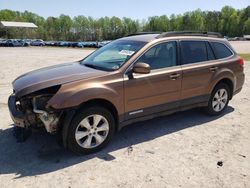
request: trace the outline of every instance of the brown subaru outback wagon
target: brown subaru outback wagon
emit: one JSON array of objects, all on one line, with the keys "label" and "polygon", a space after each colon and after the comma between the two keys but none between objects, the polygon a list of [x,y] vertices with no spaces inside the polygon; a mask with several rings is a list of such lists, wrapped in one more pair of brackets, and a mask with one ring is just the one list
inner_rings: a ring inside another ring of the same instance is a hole
[{"label": "brown subaru outback wagon", "polygon": [[25,129],[44,126],[48,133],[57,133],[61,135],[63,145],[74,152],[82,154],[90,153],[101,149],[110,141],[115,132],[127,124],[197,107],[204,107],[209,115],[218,115],[223,112],[234,95],[241,91],[244,82],[243,61],[232,48],[230,44],[217,33],[173,32],[158,34],[139,34],[116,40],[94,52],[81,61],[41,69],[19,76],[13,83],[13,93],[9,98],[8,104],[11,116],[16,126]]}]

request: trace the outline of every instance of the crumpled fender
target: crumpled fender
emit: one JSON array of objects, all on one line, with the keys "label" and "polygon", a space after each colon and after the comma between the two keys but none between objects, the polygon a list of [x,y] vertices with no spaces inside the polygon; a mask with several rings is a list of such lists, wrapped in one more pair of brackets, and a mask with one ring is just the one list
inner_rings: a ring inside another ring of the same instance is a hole
[{"label": "crumpled fender", "polygon": [[120,93],[119,93],[109,86],[97,83],[91,83],[87,84],[82,84],[84,85],[78,84],[79,85],[70,84],[62,85],[58,92],[48,101],[48,105],[55,109],[65,109],[75,107],[77,107],[83,103],[89,101],[93,99],[101,99],[106,100],[110,102],[115,106],[117,110],[121,108],[119,108],[122,104],[122,96],[123,94],[122,89]]}]

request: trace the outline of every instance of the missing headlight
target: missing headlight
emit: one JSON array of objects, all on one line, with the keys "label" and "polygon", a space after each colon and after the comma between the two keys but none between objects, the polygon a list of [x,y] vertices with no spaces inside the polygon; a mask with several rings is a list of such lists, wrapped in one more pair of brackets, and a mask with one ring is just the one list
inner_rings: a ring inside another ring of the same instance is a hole
[{"label": "missing headlight", "polygon": [[45,108],[47,101],[51,98],[48,96],[37,96],[39,97],[34,97],[32,100],[33,108],[33,112],[37,114],[38,118],[42,121],[47,131],[47,132],[52,133],[56,132],[57,130],[60,114],[61,113],[52,113],[48,112]]}]

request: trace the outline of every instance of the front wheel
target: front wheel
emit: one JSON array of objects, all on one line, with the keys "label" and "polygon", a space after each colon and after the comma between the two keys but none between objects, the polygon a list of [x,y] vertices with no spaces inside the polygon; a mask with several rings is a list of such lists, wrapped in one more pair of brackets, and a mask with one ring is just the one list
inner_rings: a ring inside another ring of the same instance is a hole
[{"label": "front wheel", "polygon": [[209,101],[208,105],[206,109],[209,115],[220,115],[227,107],[229,102],[230,96],[230,90],[228,86],[228,85],[222,83],[217,86],[216,86],[211,95]]},{"label": "front wheel", "polygon": [[73,119],[68,131],[67,142],[68,148],[75,153],[80,154],[87,154],[99,151],[101,149],[108,144],[112,137],[115,131],[115,123],[114,118],[111,112],[106,109],[102,107],[95,106],[93,107],[89,107],[81,111],[79,111]]}]

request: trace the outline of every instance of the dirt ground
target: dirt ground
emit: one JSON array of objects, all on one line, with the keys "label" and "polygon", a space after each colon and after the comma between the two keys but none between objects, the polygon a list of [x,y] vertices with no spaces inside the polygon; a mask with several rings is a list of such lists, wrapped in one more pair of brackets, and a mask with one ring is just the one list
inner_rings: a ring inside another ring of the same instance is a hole
[{"label": "dirt ground", "polygon": [[[98,153],[86,156],[76,156],[58,146],[55,137],[46,133],[36,132],[24,143],[17,143],[12,134],[13,128],[7,106],[7,99],[11,92],[11,81],[21,74],[31,70],[50,65],[78,60],[92,51],[79,49],[28,47],[30,48],[0,48],[0,187],[21,187],[59,187],[63,188],[86,187],[135,187],[150,188],[173,187],[233,187],[246,188],[250,187],[250,62],[245,63],[246,82],[242,91],[230,103],[225,113],[219,117],[208,117],[198,109],[188,111],[128,126],[118,133],[109,145],[105,149]],[[250,46],[243,45],[243,48],[250,49]]]},{"label": "dirt ground", "polygon": [[250,41],[232,41],[230,42],[231,44],[235,49],[238,53],[244,53],[242,54],[250,53]]}]

